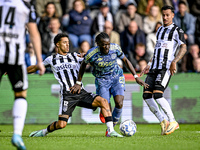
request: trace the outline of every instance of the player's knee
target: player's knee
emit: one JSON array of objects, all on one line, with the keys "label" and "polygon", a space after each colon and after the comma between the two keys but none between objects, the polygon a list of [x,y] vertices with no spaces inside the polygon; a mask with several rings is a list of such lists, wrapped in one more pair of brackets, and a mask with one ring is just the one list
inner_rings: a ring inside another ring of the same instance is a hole
[{"label": "player's knee", "polygon": [[146,100],[144,99],[148,99],[152,98],[152,94],[150,93],[143,93],[143,99]]},{"label": "player's knee", "polygon": [[115,107],[119,109],[121,109],[123,106],[123,101],[119,101],[115,103]]},{"label": "player's knee", "polygon": [[153,94],[154,98],[154,99],[158,99],[163,97],[163,93],[155,93]]},{"label": "player's knee", "polygon": [[103,107],[108,107],[109,105],[108,106],[108,101],[104,98],[100,98],[100,100],[99,100],[102,108]]}]

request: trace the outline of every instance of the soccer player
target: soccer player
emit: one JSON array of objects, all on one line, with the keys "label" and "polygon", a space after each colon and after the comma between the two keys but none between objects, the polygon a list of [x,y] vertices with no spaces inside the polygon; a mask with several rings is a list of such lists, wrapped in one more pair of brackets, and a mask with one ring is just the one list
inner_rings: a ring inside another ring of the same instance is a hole
[{"label": "soccer player", "polygon": [[[40,131],[35,131],[30,134],[30,137],[39,137],[46,136],[47,134],[59,129],[65,128],[67,124],[68,120],[77,105],[78,106],[83,107],[95,110],[99,106],[102,110],[104,118],[105,117],[108,133],[107,137],[124,137],[115,131],[114,132],[112,117],[107,100],[95,94],[85,91],[81,84],[81,89],[80,93],[76,93],[72,94],[70,91],[70,87],[72,87],[76,82],[78,75],[78,71],[83,58],[79,56],[76,52],[72,53],[69,53],[69,39],[67,34],[62,33],[57,35],[54,39],[54,43],[58,50],[58,53],[50,56],[46,58],[42,63],[46,66],[51,66],[51,68],[53,72],[55,77],[58,81],[60,83],[61,91],[60,89],[61,96],[59,112],[58,121],[56,121],[51,124],[45,129],[39,130]],[[28,73],[30,73],[34,72],[38,69],[36,65],[32,66],[27,67]],[[83,56],[82,53],[81,56]]]},{"label": "soccer player", "polygon": [[[161,128],[161,135],[167,135],[172,133],[179,128],[179,124],[175,120],[173,113],[168,102],[163,96],[163,94],[169,82],[171,77],[176,71],[176,64],[184,55],[186,51],[186,47],[183,30],[178,27],[173,23],[174,13],[174,8],[170,6],[163,6],[162,9],[163,25],[158,29],[156,34],[157,38],[156,44],[153,57],[148,64],[141,73],[140,75],[148,73],[145,81],[149,86],[148,88],[144,89],[143,98],[152,112],[157,117],[160,122]],[[157,102],[168,117],[169,121],[165,120],[158,107]],[[175,56],[176,51],[178,46],[180,46],[180,49],[177,55]],[[157,103],[153,100],[156,99]]]},{"label": "soccer player", "polygon": [[25,41],[25,26],[27,26],[30,36],[32,42],[35,50],[36,51],[37,61],[38,62],[37,66],[40,71],[40,75],[44,74],[45,68],[42,63],[41,52],[41,45],[40,36],[37,28],[36,21],[36,16],[35,11],[33,6],[26,2],[21,0],[10,0],[8,1],[4,0],[0,0],[0,80],[6,72],[12,85],[12,90],[13,88],[15,98],[14,102],[12,116],[13,114],[13,126],[14,130],[12,138],[12,144],[17,147],[17,149],[22,150],[26,149],[23,141],[21,137],[24,126],[25,119],[27,110],[27,103],[26,99],[28,86],[27,75],[25,64],[25,55],[24,53],[26,48]]},{"label": "soccer player", "polygon": [[[118,45],[114,43],[110,43],[110,40],[108,34],[101,32],[101,33],[97,35],[95,41],[97,44],[97,46],[92,48],[87,52],[85,56],[85,60],[82,63],[79,71],[78,80],[77,80],[75,85],[71,88],[71,91],[76,93],[77,91],[80,92],[81,88],[81,83],[82,77],[84,73],[86,65],[89,63],[94,66],[93,73],[95,77],[96,93],[100,95],[102,97],[108,100],[109,104],[110,102],[110,98],[111,94],[113,95],[115,103],[115,107],[112,114],[114,125],[116,125],[120,118],[122,111],[123,102],[124,96],[125,85],[125,81],[122,68],[121,69],[117,63],[117,58],[120,58],[133,75],[135,78],[137,83],[145,87],[146,89],[147,85],[147,84],[138,77],[132,65],[128,59],[125,56],[121,49]],[[103,122],[101,118],[100,118],[102,122]]]}]

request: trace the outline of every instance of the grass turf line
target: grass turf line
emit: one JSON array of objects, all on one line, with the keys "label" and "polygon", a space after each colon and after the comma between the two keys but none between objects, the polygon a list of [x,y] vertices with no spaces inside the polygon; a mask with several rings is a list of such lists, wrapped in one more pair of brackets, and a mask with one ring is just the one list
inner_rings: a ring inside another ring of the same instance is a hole
[{"label": "grass turf line", "polygon": [[[175,150],[187,150],[189,149],[196,150],[200,149],[200,124],[180,124],[180,129],[171,134],[172,135],[162,136],[160,134],[160,126],[157,124],[150,124],[146,125],[142,124],[137,124],[137,131],[135,135],[131,137],[117,138],[108,138],[104,136],[106,127],[105,125],[95,125],[92,124],[88,125],[69,125],[64,129],[54,132],[45,137],[28,137],[31,132],[37,130],[44,129],[48,125],[25,125],[23,135],[23,139],[26,146],[28,150],[65,150],[67,149],[74,150],[78,149],[83,150],[101,150],[105,149],[112,150],[128,150],[132,149],[137,150]],[[12,131],[13,129],[12,125],[0,125],[0,150],[13,150],[15,149],[11,144]],[[119,124],[115,128],[116,131],[119,132]]]}]

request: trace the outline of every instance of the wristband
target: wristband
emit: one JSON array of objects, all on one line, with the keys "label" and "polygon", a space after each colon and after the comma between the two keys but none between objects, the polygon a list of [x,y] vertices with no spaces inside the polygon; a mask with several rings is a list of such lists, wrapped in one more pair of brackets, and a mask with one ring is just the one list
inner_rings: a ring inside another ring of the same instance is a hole
[{"label": "wristband", "polygon": [[136,74],[135,73],[134,78],[138,78],[138,75]]},{"label": "wristband", "polygon": [[148,64],[146,65],[151,66],[152,62],[148,62]]},{"label": "wristband", "polygon": [[80,81],[76,81],[76,85],[77,84],[81,86],[82,84],[82,82]]}]

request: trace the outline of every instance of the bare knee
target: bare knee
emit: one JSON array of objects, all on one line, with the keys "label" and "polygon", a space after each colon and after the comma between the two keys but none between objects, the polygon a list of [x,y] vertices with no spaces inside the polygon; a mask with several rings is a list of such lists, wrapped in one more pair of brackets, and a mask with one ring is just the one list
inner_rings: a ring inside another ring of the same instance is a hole
[{"label": "bare knee", "polygon": [[123,106],[123,100],[116,102],[115,105],[116,108],[121,109]]}]

